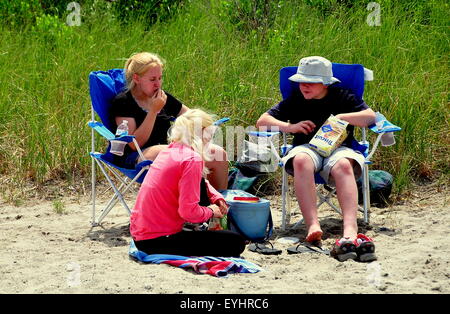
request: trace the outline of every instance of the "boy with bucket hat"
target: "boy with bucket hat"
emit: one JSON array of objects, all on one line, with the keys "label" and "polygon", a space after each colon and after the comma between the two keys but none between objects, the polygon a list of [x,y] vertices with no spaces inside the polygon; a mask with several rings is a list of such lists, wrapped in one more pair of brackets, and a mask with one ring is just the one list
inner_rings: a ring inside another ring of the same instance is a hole
[{"label": "boy with bucket hat", "polygon": [[[296,73],[288,79],[299,84],[298,88],[288,97],[261,115],[257,122],[256,126],[277,127],[283,132],[294,133],[293,147],[283,159],[286,171],[294,177],[296,195],[307,229],[306,241],[312,243],[320,241],[323,233],[318,220],[314,175],[318,172],[323,179],[328,185],[336,187],[337,196],[343,215],[343,237],[337,240],[331,253],[340,261],[359,258],[360,260],[367,261],[375,259],[373,241],[364,235],[358,233],[357,219],[358,195],[356,180],[361,174],[364,163],[364,157],[358,152],[350,148],[353,137],[353,126],[365,127],[375,122],[375,114],[362,99],[360,99],[347,90],[331,86],[339,81],[333,75],[331,62],[323,57],[313,56],[301,59]],[[327,157],[323,157],[309,147],[308,143],[331,114],[341,120],[348,122],[348,135],[344,142]]]}]

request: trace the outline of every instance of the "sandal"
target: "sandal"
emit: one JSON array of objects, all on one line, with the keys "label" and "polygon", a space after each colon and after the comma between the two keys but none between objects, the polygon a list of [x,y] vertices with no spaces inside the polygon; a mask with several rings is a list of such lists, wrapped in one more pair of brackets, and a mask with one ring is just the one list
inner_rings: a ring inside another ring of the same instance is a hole
[{"label": "sandal", "polygon": [[330,255],[330,251],[326,249],[323,249],[321,246],[315,245],[308,243],[299,243],[298,245],[290,247],[287,250],[288,254],[312,253],[317,253],[321,254]]},{"label": "sandal", "polygon": [[355,243],[348,238],[340,238],[342,239],[337,239],[333,248],[329,255],[333,256],[341,262],[343,262],[350,259],[354,260],[358,257],[356,251],[356,247]]},{"label": "sandal", "polygon": [[277,255],[282,253],[282,251],[273,247],[272,243],[268,242],[269,243],[271,247],[267,247],[265,244],[259,243],[253,243],[248,246],[248,249],[253,252],[265,255]]},{"label": "sandal", "polygon": [[363,234],[359,234],[358,233],[357,238],[355,241],[356,247],[356,251],[359,261],[364,262],[370,262],[376,260],[377,260],[377,258],[375,254],[375,246],[372,239],[368,237]]}]

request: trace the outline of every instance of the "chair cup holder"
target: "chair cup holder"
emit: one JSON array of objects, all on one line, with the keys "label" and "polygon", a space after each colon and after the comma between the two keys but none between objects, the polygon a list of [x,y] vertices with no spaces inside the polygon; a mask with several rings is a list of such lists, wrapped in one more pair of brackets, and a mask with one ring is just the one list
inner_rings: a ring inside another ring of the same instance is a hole
[{"label": "chair cup holder", "polygon": [[111,144],[110,153],[114,154],[118,156],[123,156],[124,152],[124,149],[127,143],[127,142],[119,140],[111,140],[110,142]]}]

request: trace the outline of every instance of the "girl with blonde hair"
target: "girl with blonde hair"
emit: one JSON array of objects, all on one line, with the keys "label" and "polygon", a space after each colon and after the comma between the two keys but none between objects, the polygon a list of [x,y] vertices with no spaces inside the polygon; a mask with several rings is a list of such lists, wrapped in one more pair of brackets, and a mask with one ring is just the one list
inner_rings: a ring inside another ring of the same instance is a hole
[{"label": "girl with blonde hair", "polygon": [[183,231],[183,223],[200,223],[205,222],[212,218],[220,218],[227,213],[228,208],[222,195],[210,185],[208,181],[203,178],[203,174],[207,172],[204,161],[210,158],[208,146],[214,132],[213,118],[202,110],[194,109],[187,112],[178,118],[171,129],[170,134],[171,143],[159,153],[149,170],[142,184],[131,216],[130,231],[136,246],[139,250],[149,254],[171,254],[189,256],[228,256],[239,257],[245,247],[245,239],[237,233],[228,230],[212,231]]},{"label": "girl with blonde hair", "polygon": [[[167,147],[167,133],[173,120],[190,109],[173,96],[162,89],[163,73],[165,64],[164,60],[155,54],[147,52],[140,52],[132,55],[126,62],[124,67],[127,84],[126,90],[118,95],[112,100],[111,113],[117,126],[124,120],[128,121],[129,134],[134,136],[143,152],[144,157],[149,160],[154,160],[160,151]],[[223,148],[213,144],[211,148],[216,157],[206,162],[206,166],[210,171],[208,178],[213,186],[220,190],[227,188],[228,168],[227,156]],[[134,168],[135,164],[140,161],[135,145],[131,143],[125,149],[123,157],[117,157],[117,163],[126,168]]]}]

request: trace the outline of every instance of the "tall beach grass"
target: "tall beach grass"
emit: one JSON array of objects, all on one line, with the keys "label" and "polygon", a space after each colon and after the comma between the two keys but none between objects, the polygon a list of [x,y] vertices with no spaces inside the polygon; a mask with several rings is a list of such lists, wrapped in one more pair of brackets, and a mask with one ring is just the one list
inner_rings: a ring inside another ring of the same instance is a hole
[{"label": "tall beach grass", "polygon": [[[448,60],[449,50],[449,5],[444,1],[432,1],[431,10],[427,12],[427,23],[423,23],[423,12],[405,11],[390,1],[379,1],[381,8],[381,26],[369,26],[366,21],[368,12],[363,0],[350,7],[337,5],[325,13],[309,1],[280,1],[269,27],[250,31],[239,28],[224,13],[223,1],[204,1],[187,1],[171,19],[149,26],[145,19],[135,19],[126,24],[120,23],[104,5],[82,5],[83,18],[81,26],[64,27],[64,16],[57,24],[37,29],[31,25],[18,29],[0,23],[0,136],[0,194],[9,200],[15,188],[26,181],[40,187],[49,181],[62,179],[75,185],[84,180],[89,180],[90,162],[90,131],[86,124],[90,117],[90,102],[87,77],[91,71],[122,67],[126,58],[138,51],[156,52],[167,61],[163,87],[190,107],[201,107],[220,116],[230,116],[234,125],[252,126],[260,115],[280,100],[278,88],[278,71],[282,66],[297,65],[301,56],[320,55],[338,63],[360,63],[374,71],[375,80],[366,84],[365,101],[376,111],[381,111],[394,123],[402,127],[394,147],[380,148],[373,167],[394,173],[396,192],[402,193],[417,179],[448,178],[449,152]],[[99,143],[98,149],[102,150],[104,145]]]}]

